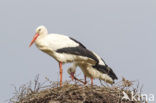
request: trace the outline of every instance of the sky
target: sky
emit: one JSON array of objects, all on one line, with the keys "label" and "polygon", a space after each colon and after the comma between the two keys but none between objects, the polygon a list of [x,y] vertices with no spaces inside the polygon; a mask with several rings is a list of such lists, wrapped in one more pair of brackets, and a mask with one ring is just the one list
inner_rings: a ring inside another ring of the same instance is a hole
[{"label": "sky", "polygon": [[[34,77],[39,73],[42,82],[46,76],[53,81],[59,80],[59,72],[58,63],[51,57],[37,49],[34,44],[30,49],[28,46],[31,40],[35,33],[36,28],[41,25],[45,25],[48,29],[48,33],[57,33],[66,35],[74,38],[82,43],[89,49],[95,52],[103,58],[110,67],[111,67],[118,77],[120,82],[122,76],[129,80],[134,80],[139,81],[143,88],[144,93],[149,94],[156,94],[156,81],[155,83],[156,74],[155,76],[156,70],[156,33],[155,29],[156,25],[156,1],[152,0],[76,0],[15,0],[0,0],[0,36],[0,49],[1,47],[0,58],[1,63],[0,66],[0,103],[5,102],[13,96],[14,89],[12,85],[14,85],[18,87],[34,79]],[[70,79],[67,73],[67,68],[72,64],[67,64],[63,66],[63,81]],[[80,78],[84,78],[79,68],[77,72],[81,73]],[[98,83],[98,80],[95,80],[95,83]]]}]

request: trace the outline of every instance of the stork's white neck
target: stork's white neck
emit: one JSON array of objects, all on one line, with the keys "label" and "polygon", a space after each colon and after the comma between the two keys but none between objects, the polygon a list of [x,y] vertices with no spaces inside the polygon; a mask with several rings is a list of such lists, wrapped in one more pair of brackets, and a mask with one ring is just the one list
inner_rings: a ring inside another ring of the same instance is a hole
[{"label": "stork's white neck", "polygon": [[40,35],[39,33],[39,35],[35,41],[36,46],[40,49],[42,49],[45,45],[46,41],[45,43],[44,39],[48,34],[42,32]]}]

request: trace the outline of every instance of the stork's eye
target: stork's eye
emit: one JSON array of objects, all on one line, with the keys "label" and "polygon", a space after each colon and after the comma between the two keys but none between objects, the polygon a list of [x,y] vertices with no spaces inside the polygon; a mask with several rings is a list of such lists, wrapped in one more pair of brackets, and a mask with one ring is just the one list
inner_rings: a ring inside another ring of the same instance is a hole
[{"label": "stork's eye", "polygon": [[37,30],[40,32],[41,30],[42,29]]}]

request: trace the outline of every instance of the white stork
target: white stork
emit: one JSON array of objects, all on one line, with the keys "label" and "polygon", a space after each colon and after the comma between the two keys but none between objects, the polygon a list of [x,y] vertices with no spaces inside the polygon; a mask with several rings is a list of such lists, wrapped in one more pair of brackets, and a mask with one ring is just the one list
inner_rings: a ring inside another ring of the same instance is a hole
[{"label": "white stork", "polygon": [[[111,84],[113,84],[115,79],[119,79],[117,77],[111,68],[107,66],[103,59],[99,57],[95,52],[94,54],[98,59],[99,61],[99,65],[97,66],[96,67],[90,64],[88,64],[84,62],[78,63],[79,62],[74,62],[73,64],[67,71],[71,76],[73,81],[73,79],[79,80],[74,76],[74,75],[76,71],[76,67],[79,66],[81,69],[84,75],[84,79],[85,81],[82,83],[86,84],[86,76],[87,77],[91,78],[91,85],[93,85],[93,80],[94,78],[98,78],[99,80],[103,80],[108,83]],[[81,82],[83,81],[78,80]]]},{"label": "white stork", "polygon": [[62,84],[62,64],[64,63],[76,61],[77,62],[85,62],[89,63],[93,65],[97,65],[99,61],[98,60],[95,55],[82,44],[76,40],[70,37],[64,35],[58,34],[48,34],[48,31],[46,27],[44,26],[40,26],[36,29],[36,33],[31,42],[29,46],[30,47],[35,41],[36,46],[42,51],[53,57],[55,60],[59,62],[60,72],[60,87]]}]

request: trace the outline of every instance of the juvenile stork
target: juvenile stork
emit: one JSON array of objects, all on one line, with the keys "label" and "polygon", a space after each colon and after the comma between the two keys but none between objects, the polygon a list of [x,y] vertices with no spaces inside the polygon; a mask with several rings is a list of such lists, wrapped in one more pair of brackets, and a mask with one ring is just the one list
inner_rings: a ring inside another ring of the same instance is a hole
[{"label": "juvenile stork", "polygon": [[[79,66],[82,71],[84,75],[84,82],[82,83],[86,84],[87,83],[86,81],[86,77],[92,78],[91,79],[91,85],[93,85],[93,79],[98,78],[100,80],[102,80],[106,82],[106,83],[113,84],[115,79],[119,79],[117,77],[111,68],[107,66],[107,65],[102,58],[100,58],[95,52],[94,55],[98,58],[99,62],[99,65],[97,66],[96,67],[91,64],[88,64],[84,62],[74,62],[73,64],[67,71],[71,76],[73,81],[73,79],[79,80],[74,76],[74,75],[76,71],[76,67]],[[83,81],[78,80],[81,82]]]},{"label": "juvenile stork", "polygon": [[62,65],[63,63],[72,62],[74,61],[78,63],[81,62],[87,62],[89,64],[95,65],[95,67],[98,63],[99,62],[95,55],[82,44],[76,40],[70,37],[64,35],[58,34],[48,34],[48,31],[46,27],[44,26],[40,26],[36,29],[36,33],[31,42],[29,46],[30,47],[35,41],[36,46],[42,51],[53,57],[56,61],[58,61],[60,69],[60,87],[62,84]]}]

